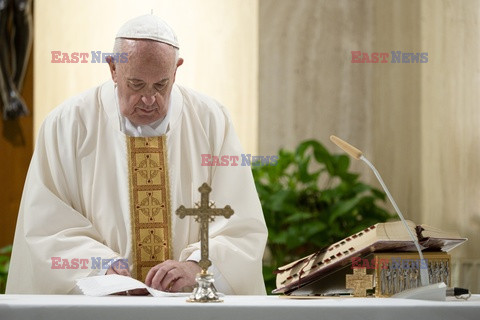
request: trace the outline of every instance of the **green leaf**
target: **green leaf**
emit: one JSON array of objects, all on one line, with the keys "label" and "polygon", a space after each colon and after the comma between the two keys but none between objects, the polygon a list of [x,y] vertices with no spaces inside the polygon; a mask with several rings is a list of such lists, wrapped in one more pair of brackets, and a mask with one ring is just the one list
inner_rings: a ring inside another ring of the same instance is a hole
[{"label": "green leaf", "polygon": [[281,212],[290,212],[295,208],[293,204],[295,199],[294,194],[291,190],[281,190],[271,195],[270,196],[270,200],[269,198],[271,210]]},{"label": "green leaf", "polygon": [[386,194],[382,191],[379,190],[375,188],[371,188],[371,190],[375,197],[383,201],[387,200],[386,199]]},{"label": "green leaf", "polygon": [[304,183],[307,183],[311,181],[312,180],[312,176],[308,171],[311,157],[309,156],[306,157],[298,162],[298,170],[299,168],[298,175],[298,180]]},{"label": "green leaf", "polygon": [[320,221],[317,221],[306,225],[303,231],[308,239],[315,235],[324,231],[327,227],[328,226],[324,223]]},{"label": "green leaf", "polygon": [[0,248],[0,254],[7,254],[12,252],[12,245],[7,245],[7,246]]},{"label": "green leaf", "polygon": [[286,244],[288,236],[286,232],[282,232],[280,233],[273,233],[269,234],[269,238],[270,242],[277,244]]},{"label": "green leaf", "polygon": [[352,192],[352,193],[356,194],[360,194],[364,192],[372,190],[372,189],[369,185],[362,183],[357,183],[350,187]]},{"label": "green leaf", "polygon": [[309,219],[312,218],[313,214],[310,212],[304,212],[298,211],[300,212],[297,212],[288,216],[285,220],[286,223],[290,224],[295,223],[299,223],[301,222]]},{"label": "green leaf", "polygon": [[348,156],[344,155],[336,155],[332,157],[332,158],[335,168],[335,174],[341,177],[348,173],[348,168],[350,164],[350,160]]},{"label": "green leaf", "polygon": [[329,218],[329,222],[332,223],[339,217],[347,213],[353,209],[361,200],[361,198],[353,198],[343,201],[341,201],[334,205],[332,209],[332,212]]}]

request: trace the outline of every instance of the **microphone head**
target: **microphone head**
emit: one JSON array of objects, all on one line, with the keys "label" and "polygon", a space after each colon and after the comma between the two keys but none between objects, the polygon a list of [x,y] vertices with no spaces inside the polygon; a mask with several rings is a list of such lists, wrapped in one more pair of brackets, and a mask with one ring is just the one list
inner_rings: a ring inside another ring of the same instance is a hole
[{"label": "microphone head", "polygon": [[358,160],[362,157],[363,153],[358,149],[341,139],[331,134],[330,139],[330,140],[347,153],[354,158]]}]

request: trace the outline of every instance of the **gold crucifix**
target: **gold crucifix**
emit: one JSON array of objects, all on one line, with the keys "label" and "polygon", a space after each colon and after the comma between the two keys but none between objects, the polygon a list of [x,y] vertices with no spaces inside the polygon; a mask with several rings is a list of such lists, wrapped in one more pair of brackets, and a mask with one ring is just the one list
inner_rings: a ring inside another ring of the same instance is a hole
[{"label": "gold crucifix", "polygon": [[346,274],[346,289],[354,289],[354,294],[353,292],[354,297],[366,297],[366,289],[373,289],[372,285],[373,275],[366,274],[366,268],[357,268],[353,270],[354,274]]},{"label": "gold crucifix", "polygon": [[195,221],[200,222],[200,231],[201,235],[200,239],[201,245],[201,259],[199,262],[203,274],[206,274],[211,262],[208,257],[208,223],[214,221],[214,216],[223,216],[228,219],[234,212],[229,205],[222,209],[215,208],[213,202],[209,202],[209,194],[212,190],[210,186],[206,183],[203,183],[198,190],[201,194],[201,198],[200,205],[197,204],[198,208],[193,208],[187,209],[182,205],[176,210],[176,214],[182,219],[186,216],[195,216]]}]

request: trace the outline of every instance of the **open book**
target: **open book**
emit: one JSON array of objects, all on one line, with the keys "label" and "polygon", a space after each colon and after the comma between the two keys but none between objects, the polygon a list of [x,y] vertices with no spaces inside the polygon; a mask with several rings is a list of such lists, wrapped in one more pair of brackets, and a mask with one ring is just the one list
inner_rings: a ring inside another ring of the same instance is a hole
[{"label": "open book", "polygon": [[[319,278],[351,263],[351,258],[362,256],[374,252],[417,252],[416,248],[401,220],[394,222],[379,223],[374,225],[303,258],[281,267],[276,270],[277,275],[276,282],[277,288],[273,293],[289,293],[314,281]],[[406,221],[413,235],[417,237],[422,251],[440,251],[447,252],[459,245],[467,240],[454,233],[449,233],[427,225],[416,225],[411,221]]]},{"label": "open book", "polygon": [[112,274],[110,275],[93,276],[76,280],[77,285],[84,294],[90,296],[104,296],[136,289],[146,289],[153,297],[180,296],[185,297],[190,295],[191,293],[180,292],[180,293],[165,292],[148,287],[143,283],[133,278],[120,275]]}]

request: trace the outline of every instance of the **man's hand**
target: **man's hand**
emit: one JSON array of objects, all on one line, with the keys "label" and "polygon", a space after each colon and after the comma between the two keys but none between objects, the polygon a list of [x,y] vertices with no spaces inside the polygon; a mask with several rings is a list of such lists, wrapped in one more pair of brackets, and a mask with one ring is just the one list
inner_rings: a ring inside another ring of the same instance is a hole
[{"label": "man's hand", "polygon": [[148,273],[145,282],[146,285],[155,289],[164,291],[175,292],[180,292],[185,287],[193,287],[196,283],[195,278],[197,273],[201,273],[201,269],[197,262],[193,261],[186,261],[182,262],[171,260],[167,260],[153,267]]},{"label": "man's hand", "polygon": [[120,275],[127,276],[131,277],[128,266],[124,263],[120,263],[120,261],[117,261],[113,262],[108,270],[107,269],[106,275],[112,274],[116,274]]},{"label": "man's hand", "polygon": [[[131,274],[126,264],[118,263],[120,261],[117,261],[113,263],[112,264],[108,270],[107,269],[106,275],[112,274],[116,274],[131,277]],[[126,292],[122,292],[116,294],[120,295],[146,295],[150,293],[145,289],[133,289],[135,290],[130,290]]]}]

